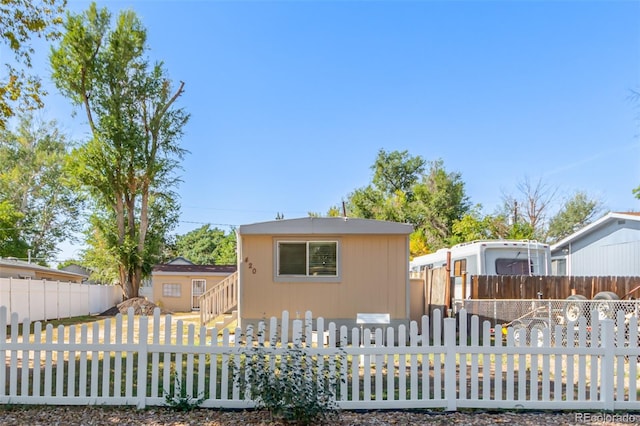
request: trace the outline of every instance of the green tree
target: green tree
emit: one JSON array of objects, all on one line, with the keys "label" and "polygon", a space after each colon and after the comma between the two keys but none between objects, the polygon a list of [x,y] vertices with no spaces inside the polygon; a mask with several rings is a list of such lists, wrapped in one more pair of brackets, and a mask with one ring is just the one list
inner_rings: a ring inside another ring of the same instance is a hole
[{"label": "green tree", "polygon": [[40,79],[36,76],[29,74],[28,69],[32,68],[32,61],[35,51],[31,44],[32,38],[41,38],[52,40],[59,36],[58,26],[61,22],[66,0],[3,0],[0,6],[0,28],[2,28],[0,39],[13,55],[12,63],[5,62],[5,73],[0,79],[0,130],[6,129],[7,119],[16,115],[16,109],[27,110],[43,107],[42,96],[46,94],[42,89]]},{"label": "green tree", "polygon": [[547,237],[550,242],[556,242],[562,239],[589,224],[602,212],[603,208],[601,201],[595,199],[591,199],[585,192],[578,191],[565,203],[559,212],[550,219]]},{"label": "green tree", "polygon": [[372,183],[362,188],[357,189],[349,195],[347,203],[349,215],[357,217],[402,222],[410,222],[414,219],[411,215],[412,210],[410,204],[413,199],[413,192],[417,183],[424,176],[425,160],[419,156],[412,156],[406,151],[397,151],[387,152],[381,148],[372,167],[373,174]]},{"label": "green tree", "polygon": [[27,243],[22,237],[19,223],[22,219],[24,215],[16,210],[12,204],[5,200],[0,202],[0,257],[9,257],[24,258],[28,256],[28,251],[29,247]]},{"label": "green tree", "polygon": [[332,206],[327,212],[326,216],[329,217],[341,217],[343,213],[341,209],[340,209],[336,206]]},{"label": "green tree", "polygon": [[74,151],[73,174],[93,202],[91,237],[95,252],[89,256],[98,262],[96,255],[102,253],[117,272],[119,282],[126,298],[137,297],[141,281],[160,258],[167,234],[176,224],[178,207],[174,190],[178,182],[175,174],[186,151],[178,145],[189,116],[184,110],[174,106],[184,89],[184,82],[174,89],[161,63],[150,64],[146,56],[148,49],[145,29],[133,11],[120,12],[111,30],[111,15],[107,9],[98,9],[94,2],[83,14],[68,14],[64,26],[65,32],[59,45],[51,50],[51,61],[54,81],[58,89],[76,105],[84,109],[92,138]]},{"label": "green tree", "polygon": [[346,202],[349,216],[414,224],[415,231],[411,238],[411,252],[413,256],[445,246],[452,234],[452,227],[454,222],[461,219],[470,207],[460,174],[447,172],[441,160],[428,162],[419,156],[412,156],[406,151],[387,152],[381,149],[372,168],[374,173],[372,183],[349,194]]},{"label": "green tree", "polygon": [[20,240],[26,242],[33,258],[41,262],[51,260],[57,252],[57,245],[67,239],[73,239],[73,233],[79,230],[79,212],[82,206],[81,200],[70,181],[65,165],[68,160],[70,143],[60,131],[55,121],[41,122],[29,114],[20,116],[15,130],[0,130],[0,163],[3,167],[0,171],[0,199],[9,202],[21,216],[15,224],[19,231]]},{"label": "green tree", "polygon": [[393,194],[399,192],[405,193],[410,193],[414,185],[417,183],[424,172],[426,164],[425,160],[419,156],[411,156],[406,150],[401,152],[397,151],[387,152],[383,149],[381,149],[372,168],[374,172],[373,181],[373,185],[385,194]]},{"label": "green tree", "polygon": [[449,241],[450,245],[477,240],[506,239],[533,239],[533,228],[523,220],[513,223],[511,218],[503,214],[495,214],[483,215],[481,211],[481,206],[477,204],[470,212],[466,214],[459,220],[455,221],[452,227],[452,236]]},{"label": "green tree", "polygon": [[442,160],[429,162],[429,173],[423,177],[422,181],[414,186],[415,199],[411,222],[418,228],[424,228],[427,236],[427,243],[432,251],[449,245],[449,240],[452,235],[453,224],[462,218],[470,209],[470,203],[465,191],[464,184],[460,173],[446,171]]},{"label": "green tree", "polygon": [[236,264],[236,235],[233,230],[227,234],[224,231],[217,228],[211,228],[208,224],[182,235],[178,235],[175,242],[176,254],[184,257],[197,264],[208,264],[227,265]]},{"label": "green tree", "polygon": [[477,240],[492,239],[498,238],[501,233],[502,223],[501,217],[488,215],[483,215],[481,211],[481,205],[476,205],[460,219],[455,221],[452,226],[452,235],[449,241],[450,245]]}]

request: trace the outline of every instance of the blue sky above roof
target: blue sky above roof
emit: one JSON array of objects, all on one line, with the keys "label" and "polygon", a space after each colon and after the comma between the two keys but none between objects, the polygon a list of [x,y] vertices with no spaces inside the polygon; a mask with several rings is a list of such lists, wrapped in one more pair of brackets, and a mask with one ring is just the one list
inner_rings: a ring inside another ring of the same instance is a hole
[{"label": "blue sky above roof", "polygon": [[[324,213],[354,190],[370,182],[377,150],[407,150],[428,160],[442,159],[447,170],[461,173],[472,203],[481,203],[486,214],[496,210],[504,193],[516,193],[516,184],[527,177],[535,183],[539,178],[558,190],[558,202],[578,189],[600,198],[611,211],[639,210],[639,202],[630,191],[640,184],[639,106],[629,100],[630,89],[640,90],[640,2],[624,1],[236,1],[100,1],[114,12],[128,7],[137,12],[148,30],[151,58],[163,60],[173,80],[186,82],[186,92],[179,102],[192,116],[182,144],[192,153],[186,157],[180,190],[182,208],[180,234],[205,224],[236,225],[273,220],[278,212],[289,218],[306,216],[308,212]],[[53,94],[46,112],[79,137],[88,134],[81,113],[72,119],[67,101]],[[71,0],[70,7],[77,11],[87,8],[88,2]]]}]

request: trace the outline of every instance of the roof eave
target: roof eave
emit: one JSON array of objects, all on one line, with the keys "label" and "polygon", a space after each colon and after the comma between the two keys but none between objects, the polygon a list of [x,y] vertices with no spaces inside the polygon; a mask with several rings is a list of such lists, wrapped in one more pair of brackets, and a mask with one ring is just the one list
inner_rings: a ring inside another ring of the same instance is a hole
[{"label": "roof eave", "polygon": [[245,225],[241,225],[238,229],[238,235],[365,235],[402,234],[409,235],[413,230],[413,225],[407,224],[367,219],[338,217],[338,218],[312,218],[304,218],[280,220]]},{"label": "roof eave", "polygon": [[640,221],[640,216],[630,214],[610,212],[594,222],[584,227],[556,243],[551,246],[551,252],[555,251],[573,242],[583,236],[586,235],[603,226],[607,223],[612,220],[624,219],[627,220]]}]

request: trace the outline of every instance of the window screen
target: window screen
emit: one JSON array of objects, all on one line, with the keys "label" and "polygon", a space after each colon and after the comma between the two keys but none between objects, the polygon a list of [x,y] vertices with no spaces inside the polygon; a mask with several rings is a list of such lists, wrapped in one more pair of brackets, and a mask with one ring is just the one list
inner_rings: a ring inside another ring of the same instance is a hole
[{"label": "window screen", "polygon": [[277,266],[278,276],[302,276],[306,277],[317,276],[329,276],[336,277],[338,274],[337,263],[338,243],[335,241],[302,241],[298,242],[278,242],[278,264]]},{"label": "window screen", "polygon": [[496,259],[496,275],[529,275],[531,271],[532,266],[528,259]]}]

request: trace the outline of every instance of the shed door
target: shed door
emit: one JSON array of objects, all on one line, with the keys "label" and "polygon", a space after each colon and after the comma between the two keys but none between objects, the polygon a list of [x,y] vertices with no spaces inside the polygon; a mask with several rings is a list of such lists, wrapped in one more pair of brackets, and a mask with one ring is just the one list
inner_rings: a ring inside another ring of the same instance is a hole
[{"label": "shed door", "polygon": [[206,289],[206,280],[198,279],[194,279],[192,282],[192,310],[200,310],[199,301],[199,296],[205,293]]}]

